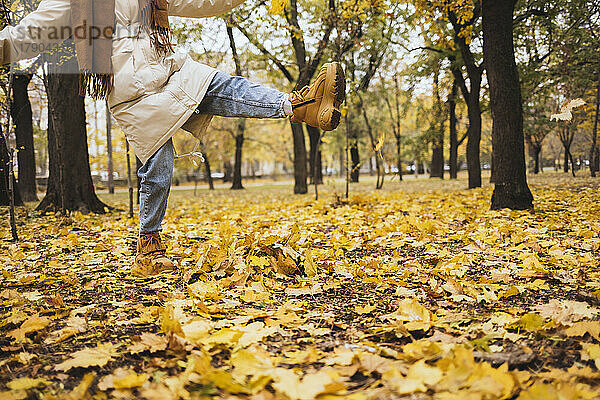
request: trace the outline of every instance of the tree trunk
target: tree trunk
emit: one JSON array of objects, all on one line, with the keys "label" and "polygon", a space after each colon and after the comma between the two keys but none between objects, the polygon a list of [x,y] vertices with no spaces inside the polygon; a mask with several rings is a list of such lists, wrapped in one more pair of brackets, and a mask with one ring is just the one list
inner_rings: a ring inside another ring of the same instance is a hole
[{"label": "tree trunk", "polygon": [[110,194],[114,194],[113,167],[113,160],[112,137],[112,118],[108,104],[108,101],[105,102],[106,108],[106,116],[107,154],[107,169],[108,179],[107,183],[108,187],[108,191]]},{"label": "tree trunk", "polygon": [[212,176],[211,168],[209,160],[207,155],[205,153],[204,156],[204,163],[206,178],[207,182],[209,186],[209,190],[214,190],[214,184]]},{"label": "tree trunk", "polygon": [[540,162],[541,146],[535,144],[532,148],[532,158],[534,163],[534,167],[533,170],[534,174],[539,174],[540,170]]},{"label": "tree trunk", "polygon": [[224,171],[223,181],[224,183],[232,181],[233,169],[232,165],[230,160],[226,160],[223,165],[223,173]]},{"label": "tree trunk", "polygon": [[533,205],[533,197],[527,184],[525,158],[522,101],[519,77],[514,54],[513,25],[513,14],[516,0],[482,0],[482,17],[484,57],[490,89],[490,106],[493,120],[492,137],[495,188],[492,197],[491,209],[531,209]]},{"label": "tree trunk", "polygon": [[457,127],[456,104],[456,97],[458,93],[458,86],[456,80],[454,80],[451,93],[448,99],[449,108],[450,140],[450,153],[449,157],[450,171],[450,179],[457,179],[458,165],[458,138]]},{"label": "tree trunk", "polygon": [[11,204],[9,184],[10,186],[9,177],[13,180],[13,197],[15,205],[22,206],[23,204],[15,179],[14,174],[10,175],[10,155],[7,150],[7,144],[5,141],[5,136],[1,134],[2,132],[0,126],[0,206],[10,206]]},{"label": "tree trunk", "polygon": [[339,175],[340,177],[344,177],[345,175],[345,167],[346,163],[345,158],[346,157],[343,146],[342,148],[341,146],[339,149]]},{"label": "tree trunk", "polygon": [[399,180],[402,181],[403,179],[402,163],[401,150],[401,137],[397,135],[396,139],[397,157],[396,163],[397,161],[397,167]]},{"label": "tree trunk", "polygon": [[238,132],[235,138],[235,154],[233,171],[232,190],[239,190],[244,189],[242,182],[242,154],[244,139],[245,124],[245,120],[241,119],[238,123]]},{"label": "tree trunk", "polygon": [[596,178],[596,172],[598,172],[597,165],[594,159],[595,154],[598,149],[597,141],[598,131],[598,126],[600,115],[600,60],[599,58],[598,67],[598,72],[596,94],[596,106],[594,124],[593,132],[592,137],[592,143],[589,154],[591,176]]},{"label": "tree trunk", "polygon": [[104,213],[107,206],[99,200],[95,193],[90,171],[85,116],[84,97],[79,95],[79,75],[75,73],[69,73],[65,71],[78,71],[77,61],[73,58],[64,62],[64,55],[55,54],[50,56],[54,63],[49,63],[49,73],[46,84],[48,100],[48,137],[49,159],[49,176],[46,194],[37,209],[44,211],[79,211],[83,213]]},{"label": "tree trunk", "polygon": [[[480,147],[482,123],[481,112],[480,95],[483,69],[475,63],[474,57],[465,38],[460,35],[461,27],[455,16],[451,21],[454,27],[455,33],[455,41],[459,46],[469,79],[470,87],[467,87],[461,68],[456,66],[450,68],[457,82],[467,105],[469,125],[467,132],[467,141],[466,150],[468,174],[468,189],[481,187],[481,178]],[[456,61],[454,56],[450,58],[453,63]],[[492,178],[494,172],[492,169]]]},{"label": "tree trunk", "polygon": [[32,74],[16,74],[13,79],[11,115],[15,126],[16,145],[18,150],[17,156],[18,166],[18,189],[24,201],[28,202],[37,201],[36,172],[31,104],[29,99],[28,90],[28,85],[32,78]]},{"label": "tree trunk", "polygon": [[323,178],[321,161],[320,140],[321,134],[319,128],[312,127],[307,125],[307,129],[309,138],[309,143],[310,147],[309,152],[309,175],[311,179],[310,181],[311,185],[315,183],[315,177],[313,177],[313,171],[317,172],[316,173],[316,180],[317,184],[323,184]]},{"label": "tree trunk", "polygon": [[[243,189],[241,167],[242,169],[242,155],[246,123],[245,119],[238,119],[237,132],[235,139],[235,153],[232,185],[231,190],[239,190]],[[233,33],[233,29],[231,25],[227,25],[226,28],[232,53],[236,71],[236,75],[242,76],[241,62],[238,53]]]},{"label": "tree trunk", "polygon": [[573,178],[574,177],[577,175],[575,173],[576,169],[576,168],[573,157],[571,152],[569,150],[568,154],[571,165],[571,170]]},{"label": "tree trunk", "polygon": [[439,178],[444,179],[444,163],[443,146],[442,148],[443,143],[440,145],[438,140],[436,140],[433,145],[432,154],[431,166],[430,173],[430,178]]},{"label": "tree trunk", "polygon": [[481,130],[482,124],[480,102],[479,97],[479,93],[470,96],[468,109],[469,119],[469,124],[466,151],[468,174],[468,185],[469,189],[481,187],[481,173],[480,152]]},{"label": "tree trunk", "polygon": [[432,158],[431,163],[430,178],[439,178],[443,179],[444,171],[444,125],[444,116],[439,87],[439,76],[440,70],[439,65],[437,65],[434,72],[434,85],[435,101],[436,115],[433,124],[435,135],[432,141]]},{"label": "tree trunk", "polygon": [[308,192],[307,181],[307,160],[303,124],[292,124],[291,123],[294,147],[294,177],[295,179],[294,194],[304,194]]}]

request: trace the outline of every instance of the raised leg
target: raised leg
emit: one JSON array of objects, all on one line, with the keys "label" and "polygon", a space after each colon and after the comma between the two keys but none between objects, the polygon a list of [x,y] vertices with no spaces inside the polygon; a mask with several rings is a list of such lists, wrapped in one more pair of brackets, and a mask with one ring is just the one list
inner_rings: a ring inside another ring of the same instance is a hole
[{"label": "raised leg", "polygon": [[254,83],[242,77],[234,76],[221,72],[217,72],[210,85],[205,97],[196,110],[197,113],[209,114],[226,117],[267,118],[284,118],[292,114],[291,104],[288,95],[277,90]]}]

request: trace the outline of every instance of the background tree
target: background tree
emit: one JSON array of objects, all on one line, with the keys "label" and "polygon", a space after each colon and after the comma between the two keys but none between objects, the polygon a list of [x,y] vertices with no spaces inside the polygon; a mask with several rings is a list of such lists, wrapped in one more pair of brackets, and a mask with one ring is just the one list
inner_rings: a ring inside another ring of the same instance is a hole
[{"label": "background tree", "polygon": [[28,202],[37,201],[36,168],[34,147],[33,128],[32,109],[28,93],[28,87],[33,75],[28,73],[20,73],[14,75],[13,80],[11,106],[12,119],[14,123],[17,152],[18,170],[18,185],[19,191],[24,201]]},{"label": "background tree", "polygon": [[[244,139],[244,135],[246,124],[246,119],[240,117],[237,122],[237,131],[235,134],[235,152],[233,172],[232,183],[231,189],[236,190],[243,189],[242,180],[242,174],[241,170],[242,166],[242,156]],[[242,71],[240,59],[236,46],[232,26],[228,24],[226,28],[235,66],[236,76],[242,76]]]},{"label": "background tree", "polygon": [[467,133],[467,164],[469,176],[468,188],[476,188],[481,186],[481,172],[480,149],[482,125],[482,111],[481,100],[482,78],[484,70],[481,54],[474,52],[472,42],[481,43],[481,5],[479,0],[450,1],[446,0],[412,0],[422,18],[420,23],[426,28],[423,32],[429,44],[424,47],[425,50],[440,52],[446,55],[451,62],[450,69],[456,80],[460,91],[467,106],[469,123]]},{"label": "background tree", "polygon": [[514,52],[513,29],[513,14],[516,0],[482,0],[483,50],[490,90],[490,106],[493,120],[492,137],[493,148],[492,163],[494,170],[494,189],[491,208],[529,209],[533,207],[533,197],[527,184],[524,148],[522,103],[520,82]]},{"label": "background tree", "polygon": [[49,175],[46,195],[37,208],[38,210],[67,212],[72,211],[104,213],[108,207],[96,197],[90,171],[85,117],[84,97],[79,95],[79,80],[77,60],[74,56],[74,46],[71,39],[63,45],[62,49],[48,56],[48,74],[46,78],[46,85],[48,100],[48,134],[49,160]]}]

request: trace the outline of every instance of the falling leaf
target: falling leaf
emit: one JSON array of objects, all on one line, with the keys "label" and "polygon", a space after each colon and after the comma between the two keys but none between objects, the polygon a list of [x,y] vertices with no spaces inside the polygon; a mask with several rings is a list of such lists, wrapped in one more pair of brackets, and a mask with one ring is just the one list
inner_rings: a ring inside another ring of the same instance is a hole
[{"label": "falling leaf", "polygon": [[288,0],[271,0],[271,6],[269,10],[270,13],[275,14],[279,14],[283,13],[284,9],[288,2]]},{"label": "falling leaf", "polygon": [[571,121],[573,117],[572,113],[573,109],[580,107],[587,103],[582,99],[578,98],[569,101],[562,106],[559,113],[551,115],[551,120],[562,121]]}]

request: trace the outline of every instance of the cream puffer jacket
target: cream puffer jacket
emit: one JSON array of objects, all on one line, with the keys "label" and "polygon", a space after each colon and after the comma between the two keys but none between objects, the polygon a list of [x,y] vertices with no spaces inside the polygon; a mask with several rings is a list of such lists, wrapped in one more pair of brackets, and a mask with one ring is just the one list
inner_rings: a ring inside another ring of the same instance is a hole
[{"label": "cream puffer jacket", "polygon": [[[202,100],[215,73],[215,69],[192,60],[188,54],[177,51],[173,54],[165,57],[158,56],[152,47],[148,35],[139,29],[138,0],[115,0],[115,32],[112,57],[115,84],[108,101],[112,113],[125,133],[129,142],[138,158],[144,163],[181,128],[197,136],[206,130],[212,116],[194,113]],[[33,57],[58,42],[51,34],[58,28],[70,26],[70,0],[42,0],[37,10],[29,14],[15,27],[8,27],[0,31],[0,64]],[[209,17],[225,13],[245,0],[169,0],[169,15],[185,17]]]}]

